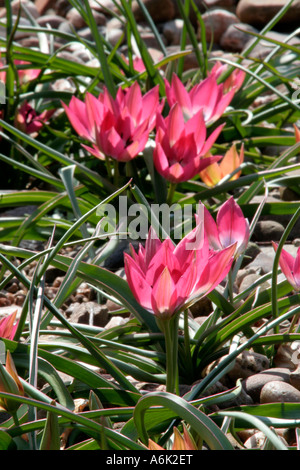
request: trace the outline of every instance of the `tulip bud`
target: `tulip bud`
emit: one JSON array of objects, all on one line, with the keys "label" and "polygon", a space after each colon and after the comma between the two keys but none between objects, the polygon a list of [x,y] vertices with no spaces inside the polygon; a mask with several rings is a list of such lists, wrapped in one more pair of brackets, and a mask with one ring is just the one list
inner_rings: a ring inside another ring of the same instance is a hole
[{"label": "tulip bud", "polygon": [[[6,361],[6,365],[4,366],[0,362],[0,392],[4,392],[13,394],[18,395],[24,395],[24,390],[21,382],[19,378],[11,355],[9,351],[7,351]],[[16,412],[19,406],[19,403],[15,401],[5,397],[0,397],[0,409],[4,410],[12,414]]]},{"label": "tulip bud", "polygon": [[[47,413],[46,424],[43,433],[40,445],[40,450],[60,450],[60,432],[57,413],[49,412]],[[55,406],[55,401],[51,401],[51,405]]]}]

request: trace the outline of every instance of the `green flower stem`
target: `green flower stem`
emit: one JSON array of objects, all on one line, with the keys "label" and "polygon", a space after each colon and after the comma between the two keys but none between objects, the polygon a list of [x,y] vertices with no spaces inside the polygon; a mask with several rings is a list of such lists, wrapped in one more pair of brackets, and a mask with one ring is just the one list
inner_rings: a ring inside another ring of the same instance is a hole
[{"label": "green flower stem", "polygon": [[179,316],[180,315],[176,314],[172,316],[167,318],[160,318],[156,317],[157,324],[163,333],[165,338],[166,356],[166,391],[170,393],[179,394],[178,366],[178,324]]},{"label": "green flower stem", "polygon": [[167,204],[171,205],[173,200],[173,198],[175,191],[176,187],[176,183],[170,183],[169,190],[168,188],[167,200]]},{"label": "green flower stem", "polygon": [[192,367],[191,348],[189,330],[189,324],[188,320],[189,316],[189,312],[187,308],[183,313],[184,315],[184,339],[185,353],[185,357],[187,362],[187,366],[192,372]]},{"label": "green flower stem", "polygon": [[228,273],[228,294],[230,303],[233,304],[233,269],[232,266]]},{"label": "green flower stem", "polygon": [[19,427],[20,425],[19,420],[17,414],[17,412],[12,412],[11,415],[13,419],[15,426]]},{"label": "green flower stem", "polygon": [[119,163],[116,159],[114,162],[114,183],[116,187],[119,187]]},{"label": "green flower stem", "polygon": [[111,162],[110,157],[106,156],[105,157],[105,162],[107,170],[108,176],[110,179],[111,181],[112,179],[112,175]]}]

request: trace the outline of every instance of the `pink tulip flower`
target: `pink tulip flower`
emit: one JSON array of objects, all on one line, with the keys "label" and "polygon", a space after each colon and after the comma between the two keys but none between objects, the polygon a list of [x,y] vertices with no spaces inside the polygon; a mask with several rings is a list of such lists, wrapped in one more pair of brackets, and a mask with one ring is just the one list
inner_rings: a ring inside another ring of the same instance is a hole
[{"label": "pink tulip flower", "polygon": [[[241,87],[244,81],[246,74],[243,70],[236,68],[223,83],[224,94],[225,93],[234,88],[236,93]],[[227,64],[223,64],[217,61],[211,71],[211,74],[215,74],[217,79],[226,71],[228,67]]]},{"label": "pink tulip flower", "polygon": [[16,114],[15,121],[15,127],[16,127],[23,132],[26,133],[32,137],[36,137],[43,126],[44,123],[48,122],[49,119],[53,114],[55,110],[47,110],[38,115],[36,111],[25,100],[19,109]]},{"label": "pink tulip flower", "polygon": [[73,127],[80,137],[90,141],[92,143],[92,147],[85,145],[82,146],[96,157],[102,159],[109,156],[119,161],[130,161],[143,151],[148,140],[149,134],[155,126],[156,120],[156,111],[161,112],[164,102],[159,103],[159,92],[157,86],[153,88],[143,96],[137,81],[129,88],[124,90],[119,88],[115,99],[112,98],[106,88],[97,98],[87,92],[84,103],[73,96],[68,106],[63,103],[62,104]]},{"label": "pink tulip flower", "polygon": [[176,103],[178,103],[182,110],[185,120],[189,120],[193,116],[202,110],[205,123],[209,125],[219,119],[232,100],[235,92],[235,87],[233,87],[225,93],[223,84],[218,84],[217,81],[218,76],[216,72],[212,72],[208,77],[188,91],[176,74],[173,74],[171,85],[165,78],[165,83],[166,95],[169,106],[171,107]]},{"label": "pink tulip flower", "polygon": [[[141,73],[147,70],[146,69],[143,61],[139,56],[138,58],[137,56],[133,58],[132,63],[134,70],[140,73]],[[129,60],[127,57],[123,57],[123,60],[128,64],[129,64]]]},{"label": "pink tulip flower", "polygon": [[[18,75],[21,83],[24,84],[29,82],[32,80],[36,79],[39,75],[41,71],[40,69],[18,69]],[[15,60],[15,65],[29,65],[30,63],[26,61],[20,60]]]},{"label": "pink tulip flower", "polygon": [[207,156],[207,154],[221,132],[223,125],[214,130],[210,136],[206,138],[207,131],[201,110],[185,123],[182,112],[179,104],[175,104],[171,109],[169,114],[165,119],[159,114],[157,114],[156,123],[157,130],[155,139],[156,145],[153,152],[153,158],[154,164],[157,170],[164,178],[173,183],[177,183],[186,181],[192,178],[209,165],[221,158],[220,156]]},{"label": "pink tulip flower", "polygon": [[[285,276],[287,280],[296,292],[300,290],[300,248],[298,248],[295,258],[290,253],[283,249],[281,251],[279,259],[279,263],[281,270]],[[276,253],[278,247],[278,243],[272,242],[273,247]]]},{"label": "pink tulip flower", "polygon": [[8,339],[13,340],[18,324],[16,321],[17,309],[16,311],[6,317],[2,318],[0,321],[0,338],[4,338]]},{"label": "pink tulip flower", "polygon": [[[31,69],[28,68],[24,69],[18,69],[18,74],[19,80],[21,85],[29,82],[37,78],[41,71],[40,69]],[[14,62],[15,66],[22,65],[28,65],[31,63],[26,61],[16,59]],[[0,80],[4,82],[6,81],[6,70],[0,72]],[[4,66],[4,65],[1,60],[0,63],[0,67]]]},{"label": "pink tulip flower", "polygon": [[[241,149],[240,154],[237,151],[235,145],[231,145],[233,146],[228,150],[223,158],[220,162],[215,162],[208,166],[200,172],[200,176],[202,180],[207,186],[212,187],[216,185],[220,181],[239,167],[243,163],[244,159],[244,150],[243,145]],[[238,171],[232,176],[230,180],[234,180],[238,179],[241,174],[241,171]]]},{"label": "pink tulip flower", "polygon": [[141,244],[137,254],[132,248],[131,255],[124,253],[125,271],[129,286],[137,301],[146,309],[162,320],[171,318],[175,314],[187,308],[200,298],[212,291],[226,276],[231,266],[235,245],[216,252],[210,252],[202,224],[198,223],[195,229],[183,238],[176,247],[168,237],[162,242],[156,237],[154,232],[151,228],[144,248]]},{"label": "pink tulip flower", "polygon": [[245,251],[250,237],[249,222],[244,216],[241,209],[232,196],[220,207],[220,208],[217,214],[216,222],[204,205],[204,223],[210,247],[215,250],[221,250],[236,243],[235,259],[236,258]]}]

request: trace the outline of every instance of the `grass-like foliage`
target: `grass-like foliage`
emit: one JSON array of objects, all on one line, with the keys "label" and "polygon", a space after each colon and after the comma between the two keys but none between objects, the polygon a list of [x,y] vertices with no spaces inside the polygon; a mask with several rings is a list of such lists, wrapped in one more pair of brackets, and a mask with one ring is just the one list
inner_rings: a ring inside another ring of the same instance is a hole
[{"label": "grass-like foliage", "polygon": [[[88,1],[68,0],[77,9],[92,33],[92,40],[48,27],[40,27],[25,9],[31,26],[22,26],[12,13],[10,1],[6,1],[6,36],[1,38],[1,79],[5,87],[5,99],[0,108],[1,211],[33,205],[34,211],[15,216],[0,215],[0,287],[2,291],[14,277],[23,285],[26,295],[16,323],[13,316],[0,323],[0,450],[45,449],[112,450],[187,449],[234,449],[233,437],[238,441],[238,432],[252,428],[263,432],[265,437],[264,449],[289,449],[277,434],[277,428],[293,428],[299,446],[300,407],[296,402],[235,406],[229,405],[243,393],[241,381],[222,393],[206,393],[231,369],[240,353],[250,350],[267,356],[271,365],[278,347],[299,340],[299,262],[286,254],[283,247],[299,216],[299,202],[268,199],[269,189],[290,188],[299,197],[300,140],[299,47],[267,37],[291,5],[290,1],[259,34],[248,33],[252,43],[234,59],[210,57],[202,17],[193,0],[176,1],[184,23],[180,51],[170,56],[142,0],[137,1],[161,49],[161,59],[154,61],[142,38],[129,0],[115,0],[115,16],[124,23],[126,55],[107,41],[98,28]],[[276,248],[273,269],[237,295],[232,288],[259,218],[276,214],[289,216],[290,222]],[[110,315],[128,315],[126,323],[110,328],[70,322],[61,309],[83,282],[96,293],[99,304],[111,299],[120,307]],[[142,248],[124,255],[125,277],[105,268],[105,263],[116,250],[121,239],[140,235]],[[178,240],[174,218],[159,217],[154,209],[158,205],[193,208]],[[80,43],[100,65],[94,67],[71,61],[62,52],[73,43]],[[54,267],[65,273],[54,298],[47,296],[45,281],[48,270]],[[200,326],[189,313],[189,308],[207,296],[213,308]],[[14,36],[23,30],[38,38],[39,48],[22,48]],[[271,52],[261,61],[250,54],[264,40],[272,45]],[[157,235],[145,242],[138,229],[146,220]],[[197,68],[185,70],[184,64],[189,53],[196,54]],[[200,43],[189,18],[192,11],[201,25]],[[141,383],[165,385],[165,391],[148,391]],[[24,241],[42,242],[44,250],[27,249]],[[133,212],[126,221],[120,211],[120,200]],[[63,89],[52,85],[59,80],[68,80],[70,87]],[[282,334],[281,324],[290,319],[290,329]],[[64,39],[60,48],[54,48],[55,39]],[[194,242],[192,250],[183,251],[190,240]],[[136,207],[144,208],[143,214],[134,213]],[[278,279],[280,269],[286,277]],[[186,48],[188,38],[193,50]],[[140,215],[139,223],[131,224]]]}]

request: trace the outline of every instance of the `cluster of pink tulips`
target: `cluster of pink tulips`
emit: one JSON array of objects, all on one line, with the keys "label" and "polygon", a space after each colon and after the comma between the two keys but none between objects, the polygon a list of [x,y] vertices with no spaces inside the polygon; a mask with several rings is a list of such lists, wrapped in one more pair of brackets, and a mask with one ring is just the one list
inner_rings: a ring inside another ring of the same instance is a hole
[{"label": "cluster of pink tulips", "polygon": [[250,236],[248,222],[244,217],[240,208],[232,196],[219,209],[216,222],[212,219],[204,205],[200,203],[198,213],[196,217],[196,227],[189,233],[175,246],[169,237],[161,241],[151,227],[145,245],[140,245],[137,253],[132,247],[130,255],[125,253],[124,258],[125,272],[130,289],[138,302],[146,309],[154,315],[158,326],[164,334],[166,349],[166,390],[172,393],[178,393],[178,368],[177,363],[178,333],[178,325],[179,313],[187,311],[188,307],[215,289],[228,274],[236,257],[246,248]]},{"label": "cluster of pink tulips", "polygon": [[184,310],[195,301],[211,292],[227,275],[235,258],[245,250],[249,239],[249,225],[237,203],[231,197],[219,208],[216,223],[203,204],[199,204],[199,209],[196,219],[196,227],[175,246],[168,237],[162,242],[151,228],[144,248],[141,244],[137,253],[132,249],[130,255],[125,253],[125,271],[129,285],[138,302],[157,317],[161,319],[167,319]]},{"label": "cluster of pink tulips", "polygon": [[213,156],[208,153],[217,139],[223,127],[219,125],[208,137],[208,126],[220,118],[231,101],[236,91],[241,85],[244,78],[244,72],[236,71],[223,83],[218,84],[218,80],[225,67],[217,63],[207,78],[188,91],[178,77],[174,74],[170,84],[165,78],[166,100],[170,109],[167,116],[163,116],[165,98],[160,101],[158,87],[155,87],[143,95],[137,82],[125,89],[119,89],[114,99],[105,88],[98,98],[89,93],[86,94],[84,102],[75,97],[71,99],[69,105],[62,104],[73,127],[79,136],[91,142],[91,146],[83,145],[90,153],[101,159],[108,157],[124,162],[132,160],[144,150],[150,134],[156,126],[155,145],[153,156],[154,164],[157,170],[164,178],[173,183],[186,181],[194,177],[211,164],[220,160],[222,156]]}]

